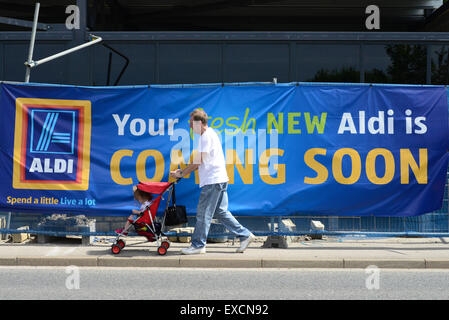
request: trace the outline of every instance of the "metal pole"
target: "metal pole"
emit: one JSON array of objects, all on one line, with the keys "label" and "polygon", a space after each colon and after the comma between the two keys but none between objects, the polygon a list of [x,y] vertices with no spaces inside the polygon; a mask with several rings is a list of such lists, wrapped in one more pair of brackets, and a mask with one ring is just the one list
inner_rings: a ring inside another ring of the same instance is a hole
[{"label": "metal pole", "polygon": [[[30,43],[28,58],[28,63],[31,63],[33,55],[35,39],[37,27],[40,4],[41,3],[36,3],[35,9],[34,16],[32,31]],[[26,65],[26,71],[25,82],[28,83],[30,78],[30,73],[31,69],[29,65],[30,64]]]},{"label": "metal pole", "polygon": [[[8,218],[6,227],[9,231],[10,227],[11,217],[11,212],[8,212]],[[7,240],[9,236],[9,235],[10,234],[6,234]]]},{"label": "metal pole", "polygon": [[63,51],[59,53],[37,61],[27,61],[25,64],[31,68],[35,67],[39,65],[55,59],[68,54],[97,43],[103,40],[101,39],[103,38],[92,35],[91,35],[94,40],[88,42],[70,49]]}]

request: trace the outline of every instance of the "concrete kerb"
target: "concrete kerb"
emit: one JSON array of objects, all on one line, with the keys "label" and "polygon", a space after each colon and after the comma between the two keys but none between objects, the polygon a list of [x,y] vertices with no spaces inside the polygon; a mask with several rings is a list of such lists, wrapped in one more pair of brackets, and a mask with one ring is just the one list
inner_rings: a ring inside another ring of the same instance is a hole
[{"label": "concrete kerb", "polygon": [[426,268],[426,264],[425,259],[344,259],[344,268],[362,268],[364,269],[370,266],[375,266],[379,268],[390,269],[422,269]]},{"label": "concrete kerb", "polygon": [[163,256],[158,255],[155,246],[148,247],[147,243],[136,241],[134,246],[128,245],[120,255],[113,255],[110,250],[110,243],[101,243],[88,247],[64,243],[55,245],[15,244],[7,244],[0,246],[0,266],[57,266],[102,267],[195,268],[334,268],[347,269],[354,268],[359,269],[374,265],[379,268],[406,269],[449,269],[449,249],[446,242],[431,240],[409,239],[390,239],[385,240],[355,241],[351,240],[342,242],[330,241],[321,241],[294,243],[288,249],[260,248],[261,243],[255,243],[242,254],[235,253],[236,245],[228,243],[210,245],[206,254],[188,256],[180,254],[180,250],[187,245],[183,243],[173,243],[167,255]]},{"label": "concrete kerb", "polygon": [[303,260],[291,259],[262,259],[262,267],[265,268],[344,268],[344,263],[343,259],[312,259],[308,260],[304,259]]},{"label": "concrete kerb", "polygon": [[236,258],[232,259],[224,258],[209,258],[203,257],[199,258],[191,257],[179,257],[175,256],[167,257],[151,257],[147,258],[141,257],[116,257],[112,256],[98,257],[28,257],[22,256],[16,257],[0,258],[0,266],[69,266],[73,265],[81,267],[153,267],[163,268],[168,267],[193,268],[328,268],[351,269],[364,269],[370,266],[374,265],[382,269],[449,269],[449,259],[445,260],[437,259],[398,259],[394,260],[380,259],[367,259],[363,260],[347,259],[326,259],[306,260],[284,259],[277,260],[273,259],[248,259]]},{"label": "concrete kerb", "polygon": [[16,266],[18,265],[16,257],[3,257],[5,258],[0,258],[0,266]]},{"label": "concrete kerb", "polygon": [[87,267],[98,266],[97,257],[38,257],[32,256],[34,257],[16,257],[16,265],[19,266],[69,266],[73,265]]},{"label": "concrete kerb", "polygon": [[449,259],[445,260],[429,259],[425,259],[425,263],[426,269],[449,269]]},{"label": "concrete kerb", "polygon": [[148,258],[140,257],[126,258],[120,257],[107,256],[103,257],[97,257],[97,266],[102,267],[180,267],[179,257],[154,257]]}]

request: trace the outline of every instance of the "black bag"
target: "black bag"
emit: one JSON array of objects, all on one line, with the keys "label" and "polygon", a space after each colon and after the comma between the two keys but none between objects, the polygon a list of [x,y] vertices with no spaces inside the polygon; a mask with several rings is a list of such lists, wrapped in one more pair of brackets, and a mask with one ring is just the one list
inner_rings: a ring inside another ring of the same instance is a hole
[{"label": "black bag", "polygon": [[175,194],[175,186],[173,183],[172,190],[172,198],[173,206],[168,206],[165,212],[165,225],[167,226],[171,226],[183,224],[188,222],[186,213],[186,209],[185,206],[180,206],[176,205]]}]

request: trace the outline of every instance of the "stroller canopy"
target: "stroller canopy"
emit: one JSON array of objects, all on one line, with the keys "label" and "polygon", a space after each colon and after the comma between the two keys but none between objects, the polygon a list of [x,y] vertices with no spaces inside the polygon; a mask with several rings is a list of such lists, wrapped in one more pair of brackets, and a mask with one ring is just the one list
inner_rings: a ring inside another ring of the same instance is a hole
[{"label": "stroller canopy", "polygon": [[170,187],[171,183],[169,182],[140,182],[137,186],[137,188],[148,193],[158,194],[163,193],[166,189]]}]

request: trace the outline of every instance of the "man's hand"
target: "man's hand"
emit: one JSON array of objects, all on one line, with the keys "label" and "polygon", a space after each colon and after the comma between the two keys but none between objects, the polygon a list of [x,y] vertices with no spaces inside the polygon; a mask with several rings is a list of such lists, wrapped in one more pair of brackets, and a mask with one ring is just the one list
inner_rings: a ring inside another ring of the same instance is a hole
[{"label": "man's hand", "polygon": [[199,164],[189,164],[187,167],[182,170],[180,169],[175,170],[170,172],[170,176],[175,179],[181,178],[185,176],[188,176],[189,174],[199,168]]},{"label": "man's hand", "polygon": [[182,178],[182,173],[181,169],[177,169],[176,171],[171,171],[170,173],[171,177],[176,178],[174,179]]}]

